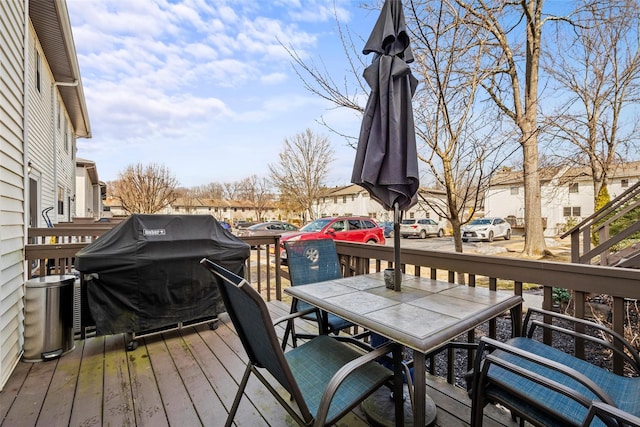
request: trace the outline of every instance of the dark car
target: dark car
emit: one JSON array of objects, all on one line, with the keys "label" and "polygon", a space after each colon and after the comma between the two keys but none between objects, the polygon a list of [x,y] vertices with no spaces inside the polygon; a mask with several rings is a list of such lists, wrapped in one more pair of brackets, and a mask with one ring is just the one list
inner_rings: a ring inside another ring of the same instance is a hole
[{"label": "dark car", "polygon": [[280,235],[286,232],[297,231],[298,227],[289,223],[280,221],[271,221],[253,225],[247,228],[241,229],[235,234],[238,236],[242,236],[246,237],[253,236],[259,236]]},{"label": "dark car", "polygon": [[394,223],[391,221],[385,221],[378,223],[381,228],[383,228],[385,238],[389,238],[393,237],[394,233]]},{"label": "dark car", "polygon": [[[329,217],[315,220],[301,228],[297,231],[284,233],[280,238],[281,242],[289,240],[297,240],[330,239],[354,242],[365,243],[385,244],[385,239],[383,230],[373,219],[366,217]],[[281,245],[281,259],[286,263],[286,253]]]}]

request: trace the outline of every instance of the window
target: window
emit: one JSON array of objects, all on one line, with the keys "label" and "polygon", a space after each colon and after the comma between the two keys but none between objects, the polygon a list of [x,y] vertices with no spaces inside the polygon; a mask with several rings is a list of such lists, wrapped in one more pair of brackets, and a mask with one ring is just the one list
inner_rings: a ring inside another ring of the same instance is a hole
[{"label": "window", "polygon": [[62,105],[58,104],[57,115],[57,128],[60,129],[61,127],[61,106]]},{"label": "window", "polygon": [[337,196],[334,196],[333,199],[333,203],[336,204],[337,204]]},{"label": "window", "polygon": [[570,184],[569,185],[569,193],[577,193],[579,192],[579,188],[578,183],[572,183]]},{"label": "window", "polygon": [[377,213],[375,212],[370,212],[369,211],[368,216],[371,218],[375,219],[377,217]]},{"label": "window", "polygon": [[349,220],[349,229],[352,230],[357,230],[362,228],[362,226],[360,220]]},{"label": "window", "polygon": [[58,186],[58,195],[57,199],[58,207],[58,214],[63,214],[64,212],[64,189],[62,186]]},{"label": "window", "polygon": [[330,227],[331,228],[333,228],[336,232],[340,231],[344,231],[347,229],[346,226],[346,222],[347,221],[341,220],[333,223]]},{"label": "window", "polygon": [[581,209],[578,205],[577,207],[564,207],[563,210],[563,216],[566,217],[580,217],[581,215]]},{"label": "window", "polygon": [[41,61],[39,52],[36,47],[35,54],[35,76],[36,82],[35,80],[36,87],[39,93],[41,90]]},{"label": "window", "polygon": [[343,203],[346,204],[347,202],[347,196],[345,196],[347,195],[343,196]]},{"label": "window", "polygon": [[518,195],[519,193],[519,187],[510,187],[510,194],[513,195]]},{"label": "window", "polygon": [[625,188],[629,186],[629,180],[627,179],[621,179],[621,187]]}]

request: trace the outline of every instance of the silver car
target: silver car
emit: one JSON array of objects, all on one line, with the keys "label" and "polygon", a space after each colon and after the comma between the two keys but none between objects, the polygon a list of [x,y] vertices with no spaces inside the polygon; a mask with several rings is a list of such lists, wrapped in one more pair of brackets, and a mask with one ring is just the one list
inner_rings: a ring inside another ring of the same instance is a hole
[{"label": "silver car", "polygon": [[478,218],[473,220],[468,224],[462,227],[462,241],[465,242],[472,240],[492,241],[498,237],[502,237],[506,240],[511,239],[511,227],[509,223],[502,218],[494,218],[488,217],[486,218]]},{"label": "silver car", "polygon": [[236,234],[238,236],[250,237],[253,236],[261,236],[280,235],[286,232],[295,231],[299,229],[294,225],[280,221],[270,221],[249,226],[248,228],[238,230]]},{"label": "silver car", "polygon": [[425,218],[423,219],[403,219],[400,225],[400,233],[403,238],[407,238],[411,236],[415,236],[424,239],[430,236],[435,236],[440,237],[444,236],[444,228],[433,219]]}]

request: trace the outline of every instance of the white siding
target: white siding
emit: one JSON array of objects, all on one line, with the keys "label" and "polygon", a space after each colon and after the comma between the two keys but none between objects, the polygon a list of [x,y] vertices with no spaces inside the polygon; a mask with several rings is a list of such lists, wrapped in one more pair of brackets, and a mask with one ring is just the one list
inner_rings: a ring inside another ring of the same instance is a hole
[{"label": "white siding", "polygon": [[[49,216],[53,222],[58,222],[53,213],[56,207],[57,195],[54,176],[54,159],[52,117],[52,76],[47,65],[45,57],[34,29],[30,25],[28,53],[29,57],[28,84],[29,107],[28,156],[32,164],[31,177],[39,177],[39,183],[38,206],[41,211],[49,207],[54,207]],[[39,52],[41,76],[40,91],[36,86],[36,66],[37,56],[35,52]],[[40,212],[36,215],[38,221],[37,227],[47,227]]]},{"label": "white siding", "polygon": [[24,73],[23,69],[24,59],[23,52],[24,30],[24,2],[19,0],[0,1],[0,73],[0,252],[0,391],[20,357],[23,341],[23,285],[24,281],[23,260],[25,210],[23,125],[24,121]]}]

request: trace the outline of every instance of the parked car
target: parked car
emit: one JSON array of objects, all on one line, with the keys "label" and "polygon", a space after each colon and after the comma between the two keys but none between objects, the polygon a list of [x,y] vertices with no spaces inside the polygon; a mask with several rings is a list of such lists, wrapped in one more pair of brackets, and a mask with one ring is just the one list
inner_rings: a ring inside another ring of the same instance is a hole
[{"label": "parked car", "polygon": [[495,238],[502,237],[506,240],[511,239],[511,226],[504,218],[495,218],[487,217],[485,218],[478,218],[473,220],[462,228],[462,241],[466,242],[470,240],[480,240],[492,242]]},{"label": "parked car", "polygon": [[218,221],[221,226],[226,230],[231,231],[232,227],[228,222],[224,221]]},{"label": "parked car", "polygon": [[439,223],[432,219],[428,218],[421,219],[403,219],[400,225],[400,233],[403,238],[407,238],[411,236],[419,237],[423,239],[427,238],[429,236],[435,236],[440,237],[444,236],[444,228]]},{"label": "parked car", "polygon": [[289,223],[280,221],[270,221],[253,225],[243,229],[238,230],[236,234],[238,236],[259,236],[280,235],[286,232],[297,231],[298,227]]},{"label": "parked car", "polygon": [[[284,233],[280,238],[281,242],[289,240],[297,240],[330,239],[354,242],[365,243],[385,244],[385,239],[383,231],[372,218],[365,217],[329,217],[316,220],[304,226],[297,231]],[[283,244],[280,249],[281,260],[286,264],[286,254]]]},{"label": "parked car", "polygon": [[242,229],[247,228],[255,224],[254,222],[240,220],[235,222],[234,227],[237,229]]},{"label": "parked car", "polygon": [[389,238],[393,237],[394,229],[394,223],[391,221],[386,221],[378,223],[381,228],[383,228],[385,238]]}]

